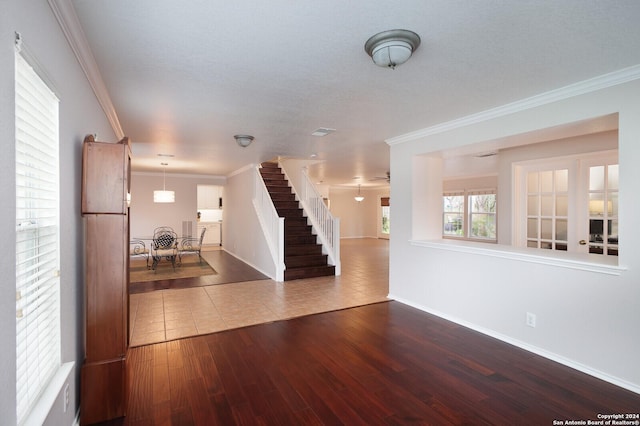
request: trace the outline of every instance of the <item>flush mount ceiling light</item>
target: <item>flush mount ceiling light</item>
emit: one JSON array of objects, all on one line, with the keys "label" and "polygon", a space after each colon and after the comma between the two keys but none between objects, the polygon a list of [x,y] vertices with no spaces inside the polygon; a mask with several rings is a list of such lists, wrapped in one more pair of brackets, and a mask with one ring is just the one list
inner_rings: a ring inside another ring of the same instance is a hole
[{"label": "flush mount ceiling light", "polygon": [[163,167],[163,190],[154,190],[154,203],[175,203],[175,192],[166,190],[165,181],[165,170],[168,163],[160,163]]},{"label": "flush mount ceiling light", "polygon": [[419,35],[411,31],[399,29],[395,29],[378,33],[367,40],[364,47],[368,55],[372,57],[374,63],[379,66],[393,69],[407,61],[418,47],[421,41]]},{"label": "flush mount ceiling light", "polygon": [[249,146],[252,142],[254,139],[254,137],[249,135],[234,135],[234,137],[239,146],[244,147],[242,148]]}]

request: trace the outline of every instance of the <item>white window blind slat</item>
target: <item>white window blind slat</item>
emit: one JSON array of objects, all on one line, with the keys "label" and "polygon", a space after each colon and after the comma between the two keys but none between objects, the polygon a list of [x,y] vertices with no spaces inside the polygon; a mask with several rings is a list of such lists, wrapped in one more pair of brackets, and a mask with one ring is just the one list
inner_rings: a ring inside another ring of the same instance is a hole
[{"label": "white window blind slat", "polygon": [[60,365],[59,247],[58,126],[58,99],[21,56],[17,52],[15,77],[16,105],[16,357],[17,361],[16,372],[17,415],[19,424],[23,423]]}]

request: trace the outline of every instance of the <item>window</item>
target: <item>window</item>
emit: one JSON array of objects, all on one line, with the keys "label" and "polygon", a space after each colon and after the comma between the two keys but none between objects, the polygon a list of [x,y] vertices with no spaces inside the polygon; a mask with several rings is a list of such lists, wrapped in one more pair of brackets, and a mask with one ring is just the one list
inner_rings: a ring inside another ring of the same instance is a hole
[{"label": "window", "polygon": [[446,194],[443,198],[444,203],[443,208],[444,215],[443,226],[443,235],[448,236],[453,236],[464,237],[464,214],[465,196],[455,193]]},{"label": "window", "polygon": [[527,247],[560,250],[567,251],[568,231],[568,182],[569,170],[565,168],[552,170],[534,171],[527,173]]},{"label": "window", "polygon": [[15,75],[16,157],[16,349],[17,360],[16,377],[17,415],[19,425],[23,422],[60,366],[59,257],[58,122],[58,99],[20,54],[16,53]]},{"label": "window", "polygon": [[589,239],[588,252],[594,254],[600,254],[612,256],[618,256],[618,164],[606,163],[603,163],[586,167],[589,185],[588,198],[589,196],[588,207]]},{"label": "window", "polygon": [[390,197],[381,197],[381,221],[382,219],[381,228],[381,233],[386,235],[390,234]]},{"label": "window", "polygon": [[495,190],[488,190],[484,191],[466,191],[446,193],[443,197],[443,236],[448,237],[456,237],[477,240],[481,240],[496,241],[497,237],[496,230],[496,195]]},{"label": "window", "polygon": [[516,167],[520,190],[523,195],[515,207],[515,222],[520,230],[516,235],[516,245],[542,249],[617,256],[619,251],[618,246],[618,175],[617,152],[607,151],[593,154],[585,154],[580,156],[528,162]]}]

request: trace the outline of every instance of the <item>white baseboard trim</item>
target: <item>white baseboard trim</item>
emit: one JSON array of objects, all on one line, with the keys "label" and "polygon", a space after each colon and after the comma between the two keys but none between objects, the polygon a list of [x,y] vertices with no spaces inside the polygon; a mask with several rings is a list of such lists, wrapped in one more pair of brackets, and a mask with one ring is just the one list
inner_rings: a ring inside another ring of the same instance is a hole
[{"label": "white baseboard trim", "polygon": [[245,263],[271,279],[275,281],[277,281],[273,276],[245,259],[239,256],[223,247],[222,246],[222,250],[239,260]]},{"label": "white baseboard trim", "polygon": [[640,386],[617,377],[613,376],[549,351],[529,344],[491,330],[443,313],[412,302],[389,293],[388,298],[455,323],[499,340],[556,362],[602,380],[631,391],[640,395]]}]

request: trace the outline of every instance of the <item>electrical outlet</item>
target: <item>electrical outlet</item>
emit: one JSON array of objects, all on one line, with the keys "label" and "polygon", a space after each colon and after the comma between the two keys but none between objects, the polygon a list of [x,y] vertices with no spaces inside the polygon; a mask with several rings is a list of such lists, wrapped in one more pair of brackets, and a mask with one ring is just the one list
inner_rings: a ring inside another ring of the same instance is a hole
[{"label": "electrical outlet", "polygon": [[64,406],[63,408],[65,413],[66,413],[69,405],[70,399],[69,389],[69,385],[70,384],[66,383],[64,388],[63,401]]},{"label": "electrical outlet", "polygon": [[536,326],[536,315],[532,313],[528,312],[526,314],[526,324],[527,326],[535,328]]}]

